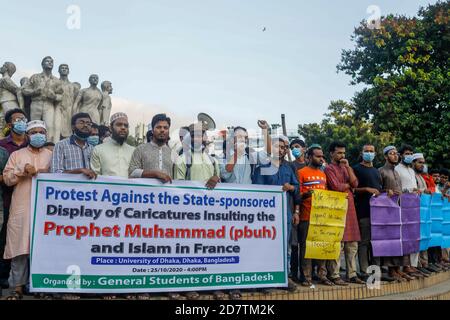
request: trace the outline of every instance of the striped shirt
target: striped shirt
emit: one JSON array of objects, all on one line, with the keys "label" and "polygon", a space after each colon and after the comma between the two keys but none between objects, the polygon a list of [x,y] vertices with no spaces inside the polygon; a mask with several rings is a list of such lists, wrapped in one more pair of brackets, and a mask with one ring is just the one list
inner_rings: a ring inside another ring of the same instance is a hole
[{"label": "striped shirt", "polygon": [[83,168],[88,169],[90,168],[90,160],[93,147],[86,142],[83,147],[78,145],[75,140],[75,138],[73,135],[70,137],[62,140],[56,144],[53,153],[51,166],[50,173],[62,173],[69,170],[74,170]]}]

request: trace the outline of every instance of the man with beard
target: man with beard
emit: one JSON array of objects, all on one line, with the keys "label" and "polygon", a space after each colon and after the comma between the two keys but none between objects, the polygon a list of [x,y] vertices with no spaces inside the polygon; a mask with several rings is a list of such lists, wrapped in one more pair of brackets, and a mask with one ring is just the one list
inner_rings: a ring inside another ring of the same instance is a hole
[{"label": "man with beard", "polygon": [[[399,160],[399,156],[395,146],[386,146],[383,151],[386,162],[384,166],[379,169],[382,182],[382,191],[387,193],[387,195],[391,197],[400,195],[402,191],[402,182],[398,173],[395,168]],[[403,282],[415,279],[415,277],[400,270],[402,266],[406,268],[410,263],[410,259],[409,254],[401,257],[382,257],[384,265],[388,267],[389,272],[389,276],[400,282]]]},{"label": "man with beard", "polygon": [[[288,195],[294,199],[299,195],[299,183],[297,178],[288,161],[284,160],[289,149],[289,141],[287,137],[283,136],[273,136],[271,144],[271,157],[269,163],[258,166],[254,173],[253,180],[253,184],[265,185],[282,186],[282,191],[288,192]],[[299,225],[299,205],[295,204],[294,214],[292,214],[292,208],[287,205],[287,230],[291,230],[293,225]],[[288,279],[288,290],[296,290],[296,284],[290,279]],[[290,239],[288,239],[287,247],[289,247]],[[285,254],[288,255],[288,251],[286,250]]]},{"label": "man with beard", "polygon": [[[306,248],[306,241],[309,227],[312,202],[312,194],[313,190],[327,190],[327,181],[325,173],[320,169],[324,163],[324,156],[322,148],[318,144],[313,144],[307,151],[307,158],[308,166],[297,171],[298,180],[300,184],[300,193],[302,201],[301,200],[299,223],[299,232],[298,236],[299,240],[299,253],[301,269],[300,281],[302,286],[307,287],[311,287],[312,283],[312,271],[313,273],[312,259],[305,258]],[[327,275],[326,260],[316,260],[318,269],[318,276],[321,284],[330,286],[334,286],[334,283],[327,279]]]},{"label": "man with beard", "polygon": [[[400,147],[399,152],[401,156],[401,162],[395,167],[395,171],[397,172],[400,178],[402,186],[402,191],[405,193],[419,193],[418,185],[415,172],[412,166],[414,151],[412,146],[404,144]],[[403,271],[408,274],[418,278],[422,278],[426,275],[416,268],[419,266],[419,252],[416,253],[410,253],[410,266],[405,267]]]},{"label": "man with beard", "polygon": [[[174,175],[176,180],[198,181],[204,183],[208,189],[214,189],[220,181],[220,173],[218,161],[213,157],[207,153],[207,133],[208,127],[204,121],[189,125],[189,133],[183,139],[182,154],[177,158],[174,171]],[[185,295],[189,300],[197,300],[200,296],[196,291],[186,292]],[[176,299],[177,296],[171,295],[172,299]]]},{"label": "man with beard", "polygon": [[91,154],[93,150],[93,145],[88,144],[87,140],[90,135],[92,124],[89,114],[85,113],[78,113],[73,116],[71,120],[72,131],[73,133],[70,137],[62,140],[55,144],[50,172],[55,173],[85,174],[90,179],[95,178],[96,174],[90,168]]},{"label": "man with beard", "polygon": [[112,134],[111,139],[109,139],[105,142],[95,147],[92,153],[91,162],[91,168],[97,175],[114,176],[128,178],[128,170],[133,153],[135,148],[126,143],[129,133],[129,126],[127,114],[119,112],[112,115],[110,121],[110,126]]},{"label": "man with beard", "polygon": [[131,159],[128,171],[130,178],[155,178],[160,180],[164,183],[171,182],[173,177],[173,163],[171,149],[167,144],[171,122],[171,119],[164,114],[158,114],[153,117],[151,124],[152,137],[150,142],[140,145],[135,149]]},{"label": "man with beard", "polygon": [[[438,263],[440,262],[433,258],[436,256],[436,252],[440,256],[442,255],[440,247],[432,247],[427,250],[420,251],[419,256],[419,265],[417,269],[423,273],[427,275],[431,274],[433,272],[437,272],[442,271],[441,269],[447,270],[447,267]],[[433,186],[428,187],[427,181],[423,177],[425,165],[425,159],[423,153],[417,153],[412,156],[413,161],[412,165],[414,170],[416,174],[416,179],[418,187],[419,192],[422,193],[431,194]],[[428,262],[429,251],[432,258],[429,264],[429,260]]]},{"label": "man with beard", "polygon": [[[348,194],[348,206],[343,238],[341,243],[341,247],[344,251],[346,266],[347,277],[349,282],[359,284],[365,284],[362,280],[358,278],[356,271],[356,258],[358,250],[358,242],[361,241],[361,236],[354,203],[353,190],[358,187],[358,180],[352,168],[350,167],[349,162],[345,157],[346,146],[339,142],[332,142],[329,149],[332,162],[326,167],[325,172],[329,189],[338,192],[344,192]],[[340,277],[340,257],[336,260],[328,261],[332,281],[337,285],[347,285]]]}]

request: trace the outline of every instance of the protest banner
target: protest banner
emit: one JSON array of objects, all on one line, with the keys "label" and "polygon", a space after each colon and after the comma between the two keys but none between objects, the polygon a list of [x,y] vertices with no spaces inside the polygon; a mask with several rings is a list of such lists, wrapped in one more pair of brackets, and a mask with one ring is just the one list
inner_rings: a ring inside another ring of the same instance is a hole
[{"label": "protest banner", "polygon": [[403,255],[419,252],[420,244],[420,198],[418,194],[412,193],[405,193],[400,196],[401,217],[402,221],[401,233],[402,245],[402,249]]},{"label": "protest banner", "polygon": [[420,197],[420,251],[427,250],[429,247],[429,243],[431,239],[431,218],[430,214],[431,194],[422,194]]},{"label": "protest banner", "polygon": [[443,211],[442,230],[442,242],[441,247],[444,248],[450,248],[450,203],[448,199],[444,199],[443,202],[442,213]]},{"label": "protest banner", "polygon": [[442,210],[443,206],[443,202],[442,195],[435,192],[432,196],[430,207],[430,213],[432,224],[431,234],[431,238],[429,243],[429,247],[440,247],[442,244],[442,232],[443,214]]},{"label": "protest banner", "polygon": [[370,201],[371,231],[371,243],[374,257],[385,256],[402,256],[401,225],[402,227],[401,210],[397,202],[399,197],[390,197],[386,194],[382,194],[377,197],[372,197]]},{"label": "protest banner", "polygon": [[312,194],[312,203],[310,217],[310,221],[306,243],[306,247],[305,258],[310,259],[334,260],[339,258],[340,252],[340,244],[343,237],[346,219],[346,215],[348,207],[347,193],[323,190],[314,190]]},{"label": "protest banner", "polygon": [[373,255],[377,257],[380,256],[402,256],[410,253],[419,252],[421,233],[421,228],[420,224],[421,218],[420,210],[421,202],[420,197],[416,194],[411,193],[401,194],[400,198],[397,196],[390,197],[386,194],[382,194],[377,197],[372,197],[370,202],[371,208],[371,226]]},{"label": "protest banner", "polygon": [[287,202],[285,193],[278,186],[219,184],[215,190],[207,190],[202,183],[180,181],[164,185],[153,179],[128,179],[100,177],[96,180],[86,180],[82,176],[41,174],[33,180],[31,215],[32,214],[30,249],[31,262],[30,279],[32,292],[78,292],[101,293],[158,292],[287,286],[286,233]]}]

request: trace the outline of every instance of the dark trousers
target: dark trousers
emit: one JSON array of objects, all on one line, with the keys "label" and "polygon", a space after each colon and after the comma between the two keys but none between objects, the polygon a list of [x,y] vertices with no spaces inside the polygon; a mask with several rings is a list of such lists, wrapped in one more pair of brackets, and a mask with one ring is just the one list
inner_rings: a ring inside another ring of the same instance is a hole
[{"label": "dark trousers", "polygon": [[0,280],[7,280],[9,277],[11,266],[11,260],[7,260],[3,259],[4,251],[5,251],[6,241],[7,225],[9,214],[9,208],[3,208],[3,222],[2,227],[0,233]]},{"label": "dark trousers", "polygon": [[299,246],[297,245],[291,245],[291,252],[290,269],[292,277],[292,279],[297,280],[299,279],[300,266],[299,261]]},{"label": "dark trousers", "polygon": [[433,264],[438,263],[441,261],[442,255],[441,248],[439,247],[432,247],[428,249],[428,262]]}]

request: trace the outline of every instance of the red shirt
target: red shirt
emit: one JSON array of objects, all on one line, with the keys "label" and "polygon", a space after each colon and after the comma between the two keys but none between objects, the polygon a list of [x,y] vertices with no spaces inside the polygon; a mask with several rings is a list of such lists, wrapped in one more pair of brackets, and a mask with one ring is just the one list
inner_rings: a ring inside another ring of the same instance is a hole
[{"label": "red shirt", "polygon": [[421,175],[425,181],[427,186],[427,188],[431,193],[435,193],[436,191],[436,186],[432,177],[432,176],[426,173],[422,173]]},{"label": "red shirt", "polygon": [[[304,193],[310,190],[319,189],[325,190],[327,182],[325,173],[319,169],[314,169],[308,166],[297,171],[298,178],[300,186],[300,193]],[[300,213],[300,221],[309,221],[310,217],[311,208],[311,204],[312,198],[310,197],[303,200],[301,204]]]}]

